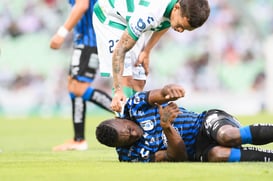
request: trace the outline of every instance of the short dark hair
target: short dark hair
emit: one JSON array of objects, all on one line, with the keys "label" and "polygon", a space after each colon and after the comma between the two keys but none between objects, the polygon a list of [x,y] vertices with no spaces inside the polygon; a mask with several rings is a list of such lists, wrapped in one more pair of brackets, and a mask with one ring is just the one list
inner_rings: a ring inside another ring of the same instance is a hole
[{"label": "short dark hair", "polygon": [[111,147],[115,147],[115,143],[117,142],[118,138],[118,133],[116,129],[114,128],[113,127],[112,123],[113,119],[109,119],[109,120],[104,121],[99,124],[96,129],[96,137],[99,142],[107,146]]},{"label": "short dark hair", "polygon": [[181,7],[182,15],[188,18],[189,18],[189,23],[192,28],[197,28],[203,25],[204,23],[208,18],[210,13],[210,9],[209,4],[207,0],[180,0],[179,2]]}]

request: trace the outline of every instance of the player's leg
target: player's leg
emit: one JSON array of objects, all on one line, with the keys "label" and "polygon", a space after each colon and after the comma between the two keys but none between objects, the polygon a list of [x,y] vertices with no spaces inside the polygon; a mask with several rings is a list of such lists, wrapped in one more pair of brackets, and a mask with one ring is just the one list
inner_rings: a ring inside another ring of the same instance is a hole
[{"label": "player's leg", "polygon": [[242,144],[247,144],[260,145],[267,144],[273,142],[273,124],[264,124],[258,123],[260,124],[255,124],[247,126],[241,127],[240,130],[240,134],[242,142]]},{"label": "player's leg", "polygon": [[71,75],[68,78],[68,91],[69,89],[70,94],[72,109],[72,120],[73,126],[74,136],[72,140],[69,140],[62,144],[57,146],[53,147],[53,151],[58,151],[77,150],[86,150],[88,149],[88,145],[85,139],[84,131],[85,125],[85,121],[86,103],[81,96],[77,97],[73,94],[75,93],[70,92],[73,89],[70,87],[74,87],[76,80],[72,79]]},{"label": "player's leg", "polygon": [[[207,113],[205,118],[204,123],[199,132],[195,144],[196,152],[194,160],[196,161],[211,162],[221,162],[256,161],[273,161],[273,150],[266,150],[259,148],[245,147],[245,148],[241,146],[240,126],[236,120],[225,113],[219,110],[212,110]],[[227,144],[229,146],[223,146]]]},{"label": "player's leg", "polygon": [[208,137],[215,141],[219,144],[223,146],[230,146],[228,147],[235,146],[240,146],[242,142],[241,141],[240,133],[239,129],[241,126],[239,122],[232,116],[225,112],[221,110],[218,110],[214,109],[208,111],[204,120],[204,125],[205,131]]},{"label": "player's leg", "polygon": [[256,124],[248,126],[241,127],[236,119],[227,113],[219,110],[212,110],[209,116],[207,116],[206,120],[207,130],[210,136],[215,140],[221,145],[226,146],[238,146],[242,144],[249,144],[260,145],[269,143],[273,142],[273,124]]},{"label": "player's leg", "polygon": [[[87,46],[83,47],[78,47],[75,51],[71,65],[71,74],[72,78],[68,87],[71,97],[72,101],[74,101],[73,114],[74,125],[75,131],[75,141],[80,140],[85,140],[84,133],[85,116],[86,108],[86,101],[90,101],[94,103],[100,107],[110,112],[112,112],[110,108],[111,98],[108,94],[100,90],[94,88],[90,85],[94,80],[96,76],[99,65],[99,62],[97,54],[97,47],[90,47]],[[79,104],[80,100],[81,100],[83,104]]]},{"label": "player's leg", "polygon": [[143,90],[146,83],[147,75],[146,77],[145,71],[142,65],[135,66],[136,61],[137,62],[139,55],[141,51],[144,47],[146,42],[146,40],[150,38],[151,33],[147,33],[142,36],[138,40],[134,47],[129,51],[126,54],[124,62],[122,82],[123,86],[123,91],[127,97],[129,97],[135,94],[135,93]]},{"label": "player's leg", "polygon": [[233,162],[252,161],[257,161],[268,162],[273,161],[273,150],[268,150],[255,147],[242,147],[238,148],[232,147],[234,148],[219,146],[215,146],[208,151],[207,156],[209,162]]},{"label": "player's leg", "polygon": [[[127,70],[127,75],[132,75],[132,86],[134,93],[137,92],[141,91],[144,89],[146,82],[147,78],[147,74],[142,64],[136,65],[136,62],[139,62],[141,51],[142,51],[152,35],[152,31],[149,31],[142,34],[133,48],[128,53],[130,57],[130,58],[131,64],[130,70]],[[145,60],[141,60],[140,62],[143,62]],[[149,61],[148,59],[148,63],[149,65]]]},{"label": "player's leg", "polygon": [[85,46],[82,50],[80,58],[79,66],[74,65],[72,68],[73,80],[76,80],[73,82],[73,86],[70,87],[70,91],[73,95],[71,96],[81,97],[85,101],[90,101],[107,111],[112,112],[110,108],[111,98],[107,93],[102,90],[97,89],[91,86],[96,76],[98,68],[99,68],[99,62],[97,54],[97,48],[95,47],[89,47]]},{"label": "player's leg", "polygon": [[220,127],[217,133],[217,138],[216,138],[219,143],[226,146],[234,146],[242,144],[247,144],[260,145],[267,144],[273,142],[273,124],[253,124],[255,125],[251,125],[238,128],[234,127],[235,126],[225,125]]},{"label": "player's leg", "polygon": [[82,97],[73,97],[72,99],[71,97],[72,109],[72,116],[74,132],[74,141],[79,143],[81,142],[85,142],[85,134],[84,136],[85,130],[85,125],[86,101],[84,101]]},{"label": "player's leg", "polygon": [[[134,65],[132,70],[133,76],[133,78],[134,90],[138,91],[142,91],[143,90],[146,83],[148,72],[145,72],[145,70],[143,66],[144,63],[146,64],[148,65],[148,69],[149,68],[149,58],[151,57],[146,57],[148,60],[140,60],[138,59],[142,57],[140,55],[142,51],[143,50],[150,39],[153,33],[152,31],[148,31],[148,32],[143,33],[138,40],[136,44],[133,48],[132,51],[133,51],[135,56],[133,60],[134,61],[133,64]],[[138,61],[143,62],[143,64],[141,65],[136,65]]]},{"label": "player's leg", "polygon": [[87,143],[85,140],[85,128],[86,106],[86,101],[90,101],[101,107],[106,110],[112,112],[110,108],[111,98],[108,94],[104,92],[94,88],[90,86],[95,78],[97,72],[98,66],[97,50],[96,47],[81,46],[75,48],[73,54],[70,69],[70,75],[68,79],[68,87],[72,104],[72,116],[74,132],[74,139],[67,143],[54,148],[55,151],[72,150],[86,150],[88,147]]},{"label": "player's leg", "polygon": [[[94,15],[93,18],[94,29],[96,33],[96,37],[98,50],[98,55],[100,63],[99,65],[100,73],[101,77],[105,77],[112,78],[112,54],[116,45],[118,42],[120,38],[126,27],[127,26],[122,24],[124,23],[117,18],[111,19],[112,22],[119,26],[111,26],[102,22],[103,21],[96,16],[98,15]],[[136,91],[135,89],[134,91],[134,82],[132,82],[133,78],[132,77],[132,55],[131,53],[127,53],[125,58],[123,76],[122,81],[123,87],[123,91],[127,97],[133,96]],[[106,21],[111,17],[107,17],[108,19],[104,21]],[[107,34],[104,33],[107,32]]]},{"label": "player's leg", "polygon": [[[226,158],[228,162],[229,161],[272,161],[273,157],[273,151],[259,148],[251,147],[241,147],[241,144],[264,144],[269,143],[273,141],[272,136],[273,129],[272,124],[257,124],[249,126],[241,127],[236,119],[227,113],[220,110],[211,110],[207,115],[205,121],[205,128],[207,136],[208,136],[222,146],[218,146],[211,149],[208,155],[208,159],[219,161],[225,161]],[[231,149],[227,149],[228,146]]]}]

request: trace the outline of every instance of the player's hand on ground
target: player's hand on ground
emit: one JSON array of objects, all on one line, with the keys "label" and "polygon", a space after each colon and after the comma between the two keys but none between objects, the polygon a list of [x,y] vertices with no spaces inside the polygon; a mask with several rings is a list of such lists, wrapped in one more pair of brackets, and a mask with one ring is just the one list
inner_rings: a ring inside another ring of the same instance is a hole
[{"label": "player's hand on ground", "polygon": [[65,39],[63,38],[65,37],[62,37],[57,34],[55,34],[52,38],[50,42],[50,48],[54,49],[58,49],[61,48],[62,45]]},{"label": "player's hand on ground", "polygon": [[170,102],[167,106],[163,108],[161,105],[157,104],[156,105],[158,106],[160,117],[160,124],[162,128],[166,128],[170,127],[174,120],[178,115],[180,113],[181,113],[178,107],[174,102]]},{"label": "player's hand on ground", "polygon": [[122,90],[117,90],[114,94],[113,99],[112,97],[111,108],[112,110],[117,112],[121,112],[122,108],[122,104],[125,104],[126,98],[126,97]]},{"label": "player's hand on ground", "polygon": [[164,86],[162,90],[161,91],[162,96],[166,98],[167,100],[172,101],[177,100],[177,99],[185,96],[185,90],[180,85],[174,84],[171,84]]}]

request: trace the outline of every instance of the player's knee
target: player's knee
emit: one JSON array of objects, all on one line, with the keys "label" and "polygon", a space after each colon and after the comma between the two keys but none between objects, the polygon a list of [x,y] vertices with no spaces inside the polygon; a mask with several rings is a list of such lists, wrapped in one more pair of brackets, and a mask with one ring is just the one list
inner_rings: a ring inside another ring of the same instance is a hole
[{"label": "player's knee", "polygon": [[217,136],[217,140],[221,145],[226,146],[235,146],[239,144],[238,142],[239,138],[239,132],[238,128],[237,128],[230,126],[226,126],[228,127],[223,127],[218,130]]},{"label": "player's knee", "polygon": [[68,82],[68,90],[69,92],[74,94],[77,97],[83,96],[83,95],[88,87],[89,87],[89,83],[77,81],[78,80],[76,80]]},{"label": "player's knee", "polygon": [[219,147],[221,146],[216,146],[214,147],[209,151],[208,156],[208,161],[211,162],[220,162],[227,161],[229,157],[230,152],[229,149],[230,148]]},{"label": "player's knee", "polygon": [[146,83],[146,81],[144,80],[133,80],[133,89],[137,91],[142,91]]}]

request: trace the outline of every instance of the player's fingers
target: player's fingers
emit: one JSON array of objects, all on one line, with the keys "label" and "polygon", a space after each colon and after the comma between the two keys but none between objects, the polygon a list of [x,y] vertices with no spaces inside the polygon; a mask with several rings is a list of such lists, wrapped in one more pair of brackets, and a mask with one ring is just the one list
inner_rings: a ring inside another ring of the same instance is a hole
[{"label": "player's fingers", "polygon": [[170,90],[170,98],[176,98],[183,97],[184,96],[184,92],[180,89],[174,89]]},{"label": "player's fingers", "polygon": [[171,111],[175,113],[179,113],[180,112],[179,108],[176,103],[172,102],[170,102],[168,106]]},{"label": "player's fingers", "polygon": [[112,107],[111,105],[111,109],[116,112],[121,112],[121,107],[117,105],[113,105]]},{"label": "player's fingers", "polygon": [[142,66],[143,66],[145,73],[145,75],[148,75],[149,73],[149,65],[144,63]]},{"label": "player's fingers", "polygon": [[113,111],[120,112],[120,110],[119,101],[115,98],[117,97],[113,97],[113,99],[110,106],[111,106],[111,108]]}]

